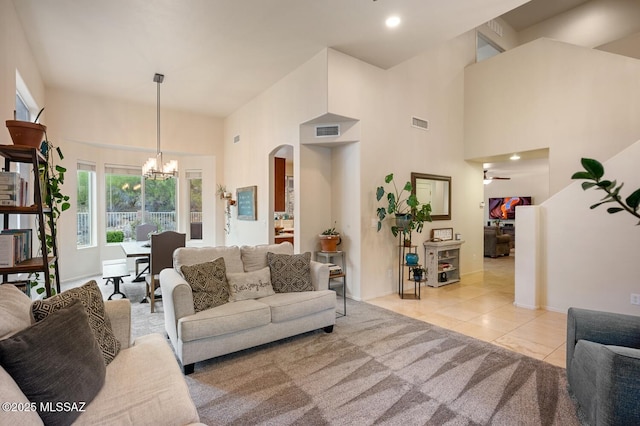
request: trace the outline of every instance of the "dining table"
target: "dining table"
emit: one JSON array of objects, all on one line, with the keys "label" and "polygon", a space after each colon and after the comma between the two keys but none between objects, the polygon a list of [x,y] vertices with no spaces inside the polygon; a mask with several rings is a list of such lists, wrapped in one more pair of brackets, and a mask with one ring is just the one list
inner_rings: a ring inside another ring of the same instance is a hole
[{"label": "dining table", "polygon": [[[120,243],[122,249],[127,257],[145,257],[150,260],[151,250],[149,241],[142,242],[134,241]],[[144,273],[146,272],[148,268],[142,270],[131,282],[141,282],[145,281]]]}]

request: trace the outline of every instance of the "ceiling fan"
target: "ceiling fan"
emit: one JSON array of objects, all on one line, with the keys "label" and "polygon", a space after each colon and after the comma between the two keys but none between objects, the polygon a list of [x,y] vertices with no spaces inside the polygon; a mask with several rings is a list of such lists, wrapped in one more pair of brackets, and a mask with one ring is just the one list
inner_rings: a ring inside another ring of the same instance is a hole
[{"label": "ceiling fan", "polygon": [[509,180],[512,178],[508,177],[488,177],[487,174],[488,170],[485,169],[484,171],[483,180],[484,184],[488,184],[491,183],[492,180]]}]

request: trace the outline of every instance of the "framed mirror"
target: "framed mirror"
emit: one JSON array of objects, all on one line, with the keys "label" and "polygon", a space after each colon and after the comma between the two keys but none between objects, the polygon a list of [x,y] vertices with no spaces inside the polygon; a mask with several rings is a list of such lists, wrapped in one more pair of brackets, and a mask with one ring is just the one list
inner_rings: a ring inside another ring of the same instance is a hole
[{"label": "framed mirror", "polygon": [[430,203],[432,208],[431,216],[433,221],[440,220],[451,220],[451,176],[445,176],[426,174],[411,172],[412,193],[416,195],[420,204]]}]

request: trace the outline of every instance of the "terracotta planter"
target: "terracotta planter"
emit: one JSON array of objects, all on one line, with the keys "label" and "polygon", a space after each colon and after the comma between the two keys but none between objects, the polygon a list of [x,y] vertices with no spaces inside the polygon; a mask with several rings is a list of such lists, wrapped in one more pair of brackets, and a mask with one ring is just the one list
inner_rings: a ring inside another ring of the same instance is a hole
[{"label": "terracotta planter", "polygon": [[38,123],[33,123],[25,121],[15,120],[7,120],[6,125],[11,136],[12,140],[15,145],[30,146],[39,149],[45,136],[46,126]]},{"label": "terracotta planter", "polygon": [[337,245],[341,243],[341,239],[339,235],[319,235],[321,247],[321,251],[326,252],[337,252]]}]

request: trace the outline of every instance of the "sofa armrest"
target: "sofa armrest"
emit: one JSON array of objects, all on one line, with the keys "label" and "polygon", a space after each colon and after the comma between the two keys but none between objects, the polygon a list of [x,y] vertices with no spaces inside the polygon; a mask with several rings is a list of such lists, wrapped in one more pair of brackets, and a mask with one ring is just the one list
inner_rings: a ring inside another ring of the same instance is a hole
[{"label": "sofa armrest", "polygon": [[193,301],[193,295],[191,287],[181,275],[174,268],[166,268],[161,271],[159,277],[163,300],[163,306],[165,321],[165,329],[175,347],[178,337],[177,328],[178,320],[183,317],[193,315],[195,312]]},{"label": "sofa armrest", "polygon": [[607,345],[619,346],[631,348],[640,349],[640,316],[629,315],[597,311],[575,308],[569,308],[568,313],[567,322],[566,365],[569,366],[574,354],[575,346],[579,339]]},{"label": "sofa armrest", "polygon": [[323,263],[311,260],[311,279],[313,286],[316,291],[323,290],[327,290],[329,281],[329,269],[328,265]]},{"label": "sofa armrest", "polygon": [[572,364],[567,367],[567,376],[569,383],[569,390],[577,403],[585,424],[610,425],[618,425],[637,424],[637,420],[640,416],[640,405],[636,404],[640,396],[640,353],[639,349],[602,344],[580,339],[575,347],[575,354]]},{"label": "sofa armrest", "polygon": [[121,344],[121,349],[127,349],[131,344],[131,307],[129,299],[117,299],[115,300],[109,300],[105,301],[105,311],[109,319],[115,336]]}]

